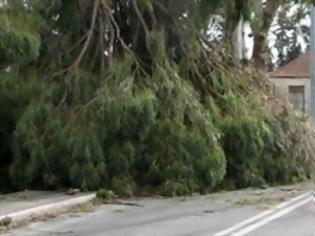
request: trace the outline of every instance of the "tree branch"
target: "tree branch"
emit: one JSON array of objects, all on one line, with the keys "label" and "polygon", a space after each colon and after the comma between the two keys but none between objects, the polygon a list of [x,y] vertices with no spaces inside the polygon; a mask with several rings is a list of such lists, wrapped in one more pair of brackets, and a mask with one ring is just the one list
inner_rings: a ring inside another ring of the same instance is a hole
[{"label": "tree branch", "polygon": [[90,44],[92,39],[93,33],[95,27],[97,15],[97,11],[100,3],[99,0],[94,0],[93,11],[92,15],[92,19],[90,28],[88,32],[87,38],[83,47],[78,57],[75,61],[73,65],[74,68],[78,68]]}]

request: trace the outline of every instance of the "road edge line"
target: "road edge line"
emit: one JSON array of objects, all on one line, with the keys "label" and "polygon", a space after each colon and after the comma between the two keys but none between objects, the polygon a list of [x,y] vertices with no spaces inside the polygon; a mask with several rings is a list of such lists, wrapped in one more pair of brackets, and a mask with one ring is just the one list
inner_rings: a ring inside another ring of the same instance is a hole
[{"label": "road edge line", "polygon": [[241,222],[231,227],[219,232],[213,235],[216,236],[224,236],[229,235],[234,232],[240,230],[248,225],[250,225],[255,222],[282,209],[287,207],[296,202],[301,201],[305,198],[307,198],[313,195],[314,194],[310,191],[311,192],[306,192],[306,193],[293,198],[276,206],[257,215]]},{"label": "road edge line", "polygon": [[275,220],[295,210],[296,209],[305,205],[312,201],[313,201],[313,197],[311,195],[309,198],[302,200],[279,211],[267,217],[266,217],[259,221],[253,224],[248,226],[249,227],[244,228],[237,232],[232,234],[232,236],[243,236]]}]

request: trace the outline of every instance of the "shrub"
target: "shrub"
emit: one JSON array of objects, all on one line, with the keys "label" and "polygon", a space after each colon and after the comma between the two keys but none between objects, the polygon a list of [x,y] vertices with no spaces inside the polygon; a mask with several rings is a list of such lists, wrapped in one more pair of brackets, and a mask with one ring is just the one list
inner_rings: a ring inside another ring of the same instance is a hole
[{"label": "shrub", "polygon": [[[310,178],[314,164],[314,160],[310,155],[314,150],[314,138],[312,129],[307,124],[307,120],[299,118],[293,111],[284,106],[283,112],[277,113],[277,109],[270,109],[269,105],[264,104],[261,100],[247,100],[241,97],[234,96],[231,103],[227,102],[226,104],[231,104],[226,111],[227,115],[220,124],[222,135],[221,141],[227,161],[227,166],[226,185],[241,188],[253,186],[263,186],[267,184],[285,184],[292,183]],[[255,113],[263,107],[263,111],[259,114]],[[254,109],[255,105],[260,109]]]}]

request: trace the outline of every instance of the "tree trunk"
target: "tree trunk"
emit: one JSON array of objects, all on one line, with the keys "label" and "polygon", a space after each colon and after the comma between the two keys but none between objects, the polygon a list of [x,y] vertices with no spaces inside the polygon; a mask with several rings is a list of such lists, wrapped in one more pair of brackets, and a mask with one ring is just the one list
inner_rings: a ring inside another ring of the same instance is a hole
[{"label": "tree trunk", "polygon": [[241,60],[245,58],[244,51],[245,42],[244,35],[244,21],[242,15],[241,17],[238,24],[235,29],[233,35],[233,45],[235,57]]},{"label": "tree trunk", "polygon": [[233,40],[232,42],[234,50],[234,54],[237,59],[242,60],[247,59],[246,57],[246,53],[247,49],[246,48],[245,29],[245,25],[246,23],[243,16],[241,16],[241,17],[238,24],[235,29],[233,35]]},{"label": "tree trunk", "polygon": [[231,1],[227,6],[225,10],[225,19],[226,17],[225,26],[225,40],[227,44],[232,46],[231,49],[234,53],[235,57],[241,60],[244,59],[244,49],[245,45],[244,30],[244,26],[245,22],[242,13],[238,11],[236,1]]},{"label": "tree trunk", "polygon": [[[258,24],[252,24],[252,27],[254,35],[254,39],[253,60],[255,65],[257,69],[264,70],[266,69],[266,63],[265,48],[269,31],[272,23],[279,7],[282,4],[283,0],[268,0],[265,4],[265,5],[264,9],[261,1],[261,7],[260,7],[256,4],[255,10],[256,16],[256,18],[262,23]],[[257,0],[252,0],[255,1]]]}]

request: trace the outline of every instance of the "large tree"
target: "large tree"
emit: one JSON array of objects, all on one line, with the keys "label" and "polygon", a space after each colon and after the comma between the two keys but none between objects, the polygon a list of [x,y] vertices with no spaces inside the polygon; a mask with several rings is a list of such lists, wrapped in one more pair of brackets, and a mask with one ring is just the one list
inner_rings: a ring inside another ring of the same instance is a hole
[{"label": "large tree", "polygon": [[[185,189],[174,190],[179,193],[192,191],[203,186],[213,187],[225,174],[225,160],[210,118],[198,95],[190,85],[194,84],[199,91],[205,94],[208,90],[202,74],[209,70],[198,62],[205,59],[208,47],[203,36],[210,14],[215,12],[221,1],[161,0],[76,0],[46,1],[32,0],[12,0],[5,3],[0,9],[0,15],[1,93],[4,103],[11,102],[11,107],[1,110],[11,123],[3,123],[2,139],[6,140],[6,163],[11,164],[11,174],[17,187],[33,186],[38,187],[75,186],[88,189],[109,185],[122,186],[126,194],[136,184],[160,186],[165,192],[176,187],[176,180],[181,181]],[[207,71],[202,72],[201,67]]]},{"label": "large tree", "polygon": [[256,81],[258,75],[243,71],[227,48],[209,41],[209,19],[225,10],[227,5],[235,24],[242,15],[245,21],[250,18],[248,5],[238,1],[233,11],[233,0],[76,0],[10,0],[0,7],[0,98],[1,103],[0,112],[1,122],[0,126],[1,164],[9,165],[10,178],[16,188],[46,188],[78,187],[82,189],[114,188],[119,194],[130,195],[139,190],[157,191],[170,195],[209,191],[220,185],[224,179],[235,187],[244,187],[279,181],[287,182],[306,177],[311,169],[307,158],[312,151],[312,139],[304,128],[303,123],[287,113],[272,109],[265,98],[274,101],[262,80]]}]

